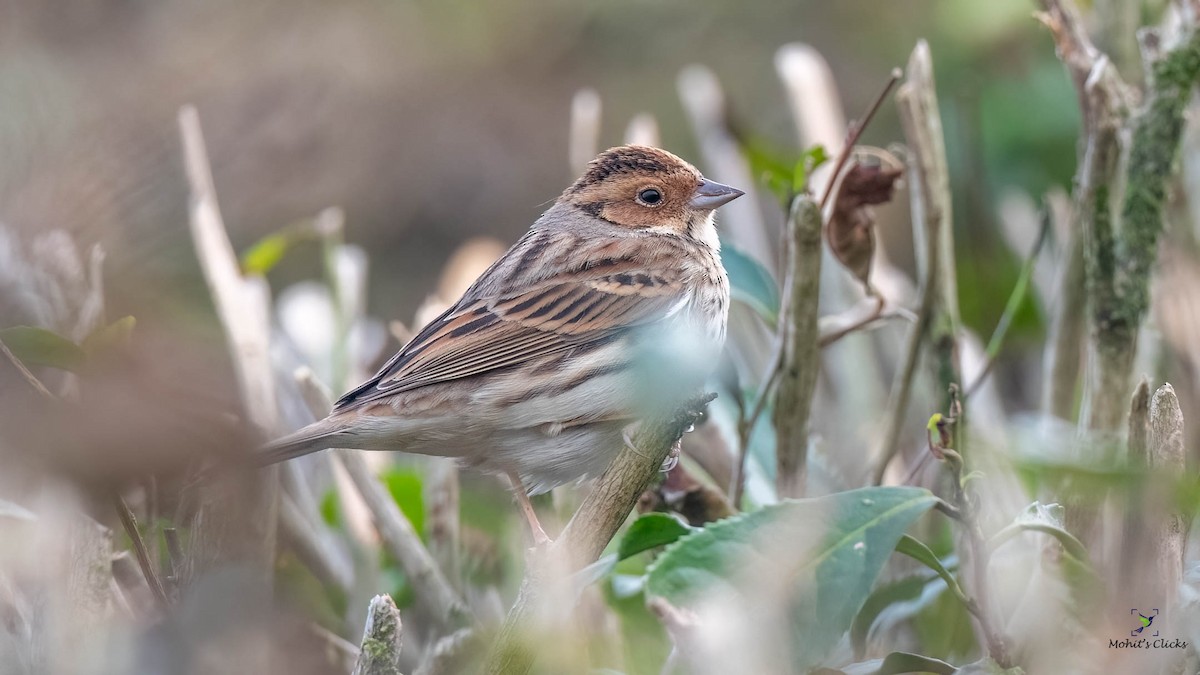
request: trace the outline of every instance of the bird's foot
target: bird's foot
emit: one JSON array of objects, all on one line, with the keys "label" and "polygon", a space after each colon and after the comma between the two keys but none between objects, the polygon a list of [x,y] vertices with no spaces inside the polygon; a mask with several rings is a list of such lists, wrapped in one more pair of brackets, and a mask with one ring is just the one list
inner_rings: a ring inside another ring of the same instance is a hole
[{"label": "bird's foot", "polygon": [[[663,462],[659,470],[662,474],[668,472],[678,465],[681,454],[681,448],[682,438],[675,441],[672,445],[668,455]],[[630,431],[627,427],[622,433],[623,442],[628,448],[637,454],[645,456],[634,444]]]},{"label": "bird's foot", "polygon": [[509,471],[508,476],[512,486],[515,497],[522,512],[529,524],[535,549],[539,549],[554,542],[543,529],[537,517],[536,512],[518,475]]}]

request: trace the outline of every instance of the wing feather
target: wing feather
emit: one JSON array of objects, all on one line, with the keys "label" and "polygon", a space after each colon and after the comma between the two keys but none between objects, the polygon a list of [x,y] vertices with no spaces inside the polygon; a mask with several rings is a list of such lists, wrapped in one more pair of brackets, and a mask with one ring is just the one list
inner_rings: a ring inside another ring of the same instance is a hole
[{"label": "wing feather", "polygon": [[[334,411],[349,409],[400,392],[511,368],[548,356],[609,339],[622,332],[659,321],[673,314],[689,300],[678,265],[655,264],[645,259],[646,247],[629,246],[623,251],[610,240],[589,244],[605,253],[600,263],[539,278],[520,265],[505,265],[506,261],[523,261],[529,251],[537,251],[542,260],[560,248],[581,260],[596,260],[579,249],[589,242],[543,240],[536,236],[527,236],[479,279],[457,304],[428,325],[371,379],[339,400]],[[553,238],[552,232],[541,236]]]}]

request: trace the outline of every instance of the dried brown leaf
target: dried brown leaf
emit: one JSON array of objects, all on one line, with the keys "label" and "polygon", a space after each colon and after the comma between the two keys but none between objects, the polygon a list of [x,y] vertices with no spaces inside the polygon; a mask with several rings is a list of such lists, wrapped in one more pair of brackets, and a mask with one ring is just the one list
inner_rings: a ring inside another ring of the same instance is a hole
[{"label": "dried brown leaf", "polygon": [[870,165],[855,162],[846,171],[839,187],[830,220],[826,229],[827,240],[834,255],[859,281],[869,288],[870,267],[875,247],[874,227],[874,215],[869,206],[889,202],[892,198],[896,183],[902,173],[901,168]]}]

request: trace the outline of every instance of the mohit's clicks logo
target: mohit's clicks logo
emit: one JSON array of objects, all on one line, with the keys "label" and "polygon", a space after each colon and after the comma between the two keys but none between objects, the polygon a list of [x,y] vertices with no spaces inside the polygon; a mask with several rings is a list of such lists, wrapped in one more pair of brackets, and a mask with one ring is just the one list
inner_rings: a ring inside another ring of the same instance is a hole
[{"label": "mohit's clicks logo", "polygon": [[1109,639],[1109,647],[1119,649],[1185,649],[1189,645],[1186,641],[1178,639],[1152,639],[1159,638],[1161,622],[1159,618],[1159,609],[1142,610],[1135,608],[1130,610],[1130,616],[1135,622],[1130,631],[1130,638],[1114,639]]},{"label": "mohit's clicks logo", "polygon": [[1159,630],[1155,628],[1153,634],[1143,632],[1152,626],[1160,611],[1156,608],[1149,611],[1149,617],[1136,608],[1130,610],[1132,615],[1137,615],[1138,624],[1136,628],[1131,631],[1131,637],[1159,637]]}]

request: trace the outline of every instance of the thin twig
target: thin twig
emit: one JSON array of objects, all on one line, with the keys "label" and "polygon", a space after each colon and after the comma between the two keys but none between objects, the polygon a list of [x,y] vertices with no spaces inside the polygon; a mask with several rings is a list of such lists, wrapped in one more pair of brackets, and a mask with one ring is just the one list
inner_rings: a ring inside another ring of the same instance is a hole
[{"label": "thin twig", "polygon": [[371,512],[377,529],[386,547],[398,561],[415,588],[419,590],[416,600],[443,626],[453,626],[461,617],[466,618],[470,616],[469,610],[447,579],[387,490],[371,472],[360,451],[337,449],[333,453],[345,469]]},{"label": "thin twig", "polygon": [[[400,564],[418,592],[417,601],[442,627],[452,627],[461,619],[473,619],[470,611],[449,581],[387,490],[372,473],[360,450],[334,449],[332,454],[345,470],[370,513],[384,545]],[[296,372],[296,382],[307,405],[314,415],[322,415],[330,408],[329,394],[305,367]]]},{"label": "thin twig", "polygon": [[1049,208],[1043,210],[1039,232],[1033,247],[1024,264],[1000,318],[987,345],[985,352],[987,360],[984,367],[974,380],[965,390],[963,398],[968,399],[979,388],[989,375],[994,366],[1008,330],[1016,314],[1023,304],[1036,262],[1047,239],[1051,223]]},{"label": "thin twig", "polygon": [[48,400],[57,400],[58,397],[49,391],[40,381],[9,349],[0,339],[0,350],[7,358],[29,385],[42,396]]},{"label": "thin twig", "polygon": [[858,320],[828,333],[821,332],[817,344],[822,348],[826,347],[857,331],[866,327],[884,317],[884,312],[887,302],[885,298],[879,295],[871,296],[876,302],[875,306],[870,313]]},{"label": "thin twig", "polygon": [[139,567],[160,607],[164,609],[168,607],[168,598],[161,580],[150,558],[145,542],[138,529],[136,519],[132,511],[119,493],[114,492],[112,498],[113,504],[125,531],[131,540]]},{"label": "thin twig", "polygon": [[840,153],[825,190],[819,203],[820,208],[823,213],[840,182],[839,178],[863,133],[876,113],[893,89],[899,82],[903,75],[902,69],[894,68],[890,74],[889,79],[860,119],[852,122],[849,126],[846,141]]},{"label": "thin twig", "polygon": [[[745,450],[750,436],[780,376],[785,346],[784,322],[781,316],[778,329],[771,350],[771,356],[752,406],[750,415],[739,422],[739,453],[741,457],[739,464],[744,464]],[[822,212],[839,182],[839,176],[853,152],[854,147],[884,101],[903,75],[899,69],[894,69],[884,87],[866,110],[860,121],[851,123],[847,131],[846,142],[841,151],[833,173],[824,191],[819,207]],[[781,302],[782,308],[791,304],[792,270],[789,266],[783,286],[784,292]],[[733,492],[734,504],[739,504],[744,477],[744,469],[737,472],[739,479],[735,484]],[[785,240],[785,258],[790,255],[790,244]],[[820,346],[835,342],[844,335],[839,335]]]}]

